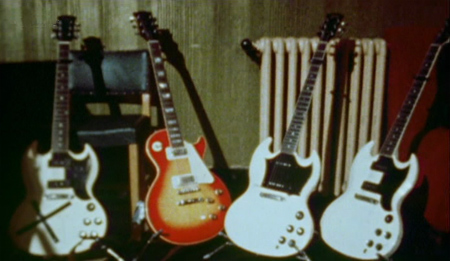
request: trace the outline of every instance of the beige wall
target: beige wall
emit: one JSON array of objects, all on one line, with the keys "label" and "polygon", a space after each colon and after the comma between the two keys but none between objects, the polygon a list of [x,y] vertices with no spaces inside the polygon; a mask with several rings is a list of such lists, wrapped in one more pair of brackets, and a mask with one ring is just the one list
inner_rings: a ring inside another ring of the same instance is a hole
[{"label": "beige wall", "polygon": [[[229,165],[247,167],[253,150],[257,146],[259,93],[259,68],[244,53],[239,46],[243,38],[258,39],[264,36],[315,36],[327,12],[338,12],[343,13],[348,24],[347,37],[382,37],[385,29],[394,26],[430,26],[441,27],[445,18],[449,16],[449,2],[445,0],[292,0],[150,0],[143,1],[132,0],[0,0],[0,62],[42,61],[56,59],[55,42],[50,37],[51,27],[58,15],[67,14],[76,15],[81,26],[81,38],[96,36],[102,38],[107,50],[129,50],[146,48],[145,41],[136,35],[127,19],[133,12],[139,10],[151,11],[158,20],[160,27],[170,29],[186,59],[188,68],[196,84],[198,93]],[[186,140],[195,141],[202,131],[190,101],[179,76],[168,65],[169,77],[178,113]],[[74,42],[73,48],[78,49],[81,44],[79,40]],[[208,155],[207,163],[212,164],[212,156]]]}]

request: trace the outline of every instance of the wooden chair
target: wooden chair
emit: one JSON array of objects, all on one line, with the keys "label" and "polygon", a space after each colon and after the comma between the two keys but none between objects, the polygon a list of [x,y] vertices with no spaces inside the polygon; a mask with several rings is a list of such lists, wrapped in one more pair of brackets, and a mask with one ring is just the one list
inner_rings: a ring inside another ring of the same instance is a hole
[{"label": "wooden chair", "polygon": [[133,215],[137,203],[142,196],[140,188],[142,186],[145,172],[145,164],[144,148],[145,140],[150,134],[154,120],[150,116],[150,83],[149,58],[146,50],[105,52],[93,51],[72,51],[70,57],[72,61],[69,68],[70,87],[72,94],[72,102],[75,116],[74,127],[79,140],[90,144],[95,148],[118,146],[128,146],[128,162],[131,215]]}]

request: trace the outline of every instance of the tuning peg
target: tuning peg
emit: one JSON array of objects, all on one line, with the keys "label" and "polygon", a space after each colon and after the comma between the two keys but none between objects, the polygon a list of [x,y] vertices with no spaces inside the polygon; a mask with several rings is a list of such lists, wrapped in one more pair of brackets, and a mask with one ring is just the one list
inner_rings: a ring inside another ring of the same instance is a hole
[{"label": "tuning peg", "polygon": [[344,27],[348,24],[344,21],[341,21],[340,25],[343,27]]},{"label": "tuning peg", "polygon": [[129,19],[130,24],[131,23],[135,22],[135,20],[136,20],[134,16],[130,16]]},{"label": "tuning peg", "polygon": [[56,33],[52,33],[51,36],[52,39],[56,39]]}]

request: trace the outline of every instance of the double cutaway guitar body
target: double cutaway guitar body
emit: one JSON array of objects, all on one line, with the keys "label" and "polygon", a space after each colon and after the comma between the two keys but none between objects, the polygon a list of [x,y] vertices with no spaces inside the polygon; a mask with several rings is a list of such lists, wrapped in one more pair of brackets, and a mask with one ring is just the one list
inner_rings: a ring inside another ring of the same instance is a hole
[{"label": "double cutaway guitar body", "polygon": [[[313,237],[314,229],[314,223],[308,205],[308,201],[311,194],[315,189],[318,183],[320,175],[320,160],[317,153],[313,152],[309,158],[301,158],[298,154],[290,155],[284,155],[280,153],[271,153],[269,149],[272,139],[267,137],[256,149],[251,160],[249,172],[249,185],[245,193],[234,202],[228,211],[225,222],[225,229],[228,236],[231,240],[242,248],[253,253],[273,257],[285,257],[293,255],[304,249]],[[282,174],[279,178],[269,181],[267,176],[269,172]]]},{"label": "double cutaway guitar body", "polygon": [[231,198],[225,185],[215,174],[210,172],[202,160],[206,149],[206,141],[202,137],[193,145],[184,141],[184,153],[177,153],[177,150],[171,147],[166,129],[157,131],[148,138],[146,144],[146,151],[148,156],[157,170],[157,175],[146,195],[146,202],[147,220],[154,232],[161,232],[161,238],[170,243],[180,245],[187,245],[199,243],[215,237],[223,229],[225,214],[231,202]]},{"label": "double cutaway guitar body", "polygon": [[104,209],[94,196],[92,190],[98,171],[98,160],[91,146],[86,144],[83,151],[79,155],[69,151],[63,154],[56,154],[51,151],[45,154],[38,154],[37,149],[37,142],[34,142],[27,151],[22,162],[23,177],[27,192],[26,198],[17,209],[11,220],[10,233],[13,240],[19,248],[34,255],[44,256],[65,255],[82,252],[88,250],[96,239],[105,235],[107,228],[107,219]]},{"label": "double cutaway guitar body", "polygon": [[388,259],[396,250],[402,241],[403,228],[401,212],[401,207],[405,198],[413,188],[418,178],[418,160],[413,153],[407,162],[400,162],[397,157],[397,151],[404,132],[421,95],[434,64],[443,45],[449,42],[450,36],[450,20],[448,19],[443,30],[430,46],[420,69],[384,142],[376,155],[372,155],[374,141],[368,143],[360,149],[352,164],[347,187],[344,193],[332,202],[325,211],[321,219],[321,233],[324,240],[331,248],[347,256],[364,260],[381,259]]},{"label": "double cutaway guitar body", "polygon": [[393,254],[401,242],[403,231],[403,225],[401,213],[401,206],[404,199],[414,186],[418,176],[418,163],[413,153],[407,162],[400,162],[395,157],[389,158],[378,155],[373,156],[371,152],[375,142],[370,142],[361,149],[355,158],[350,171],[348,186],[345,192],[328,206],[321,219],[321,234],[324,241],[332,248],[350,257],[366,260],[381,259],[387,258]]}]

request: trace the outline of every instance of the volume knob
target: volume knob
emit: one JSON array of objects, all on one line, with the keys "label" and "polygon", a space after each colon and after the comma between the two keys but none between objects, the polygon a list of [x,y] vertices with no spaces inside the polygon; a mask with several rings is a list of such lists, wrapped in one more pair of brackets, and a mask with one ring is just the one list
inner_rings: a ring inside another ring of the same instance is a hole
[{"label": "volume knob", "polygon": [[289,232],[293,232],[294,228],[292,225],[288,225],[286,229],[288,233]]}]

